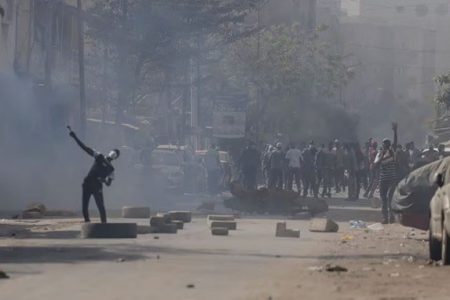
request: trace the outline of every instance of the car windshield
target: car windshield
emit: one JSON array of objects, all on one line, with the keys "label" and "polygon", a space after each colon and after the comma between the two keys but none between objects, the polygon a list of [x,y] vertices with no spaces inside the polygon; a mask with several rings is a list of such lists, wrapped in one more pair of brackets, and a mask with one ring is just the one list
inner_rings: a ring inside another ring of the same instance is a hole
[{"label": "car windshield", "polygon": [[161,165],[178,166],[179,162],[178,158],[176,154],[172,152],[154,151],[151,156],[152,164],[155,165]]}]

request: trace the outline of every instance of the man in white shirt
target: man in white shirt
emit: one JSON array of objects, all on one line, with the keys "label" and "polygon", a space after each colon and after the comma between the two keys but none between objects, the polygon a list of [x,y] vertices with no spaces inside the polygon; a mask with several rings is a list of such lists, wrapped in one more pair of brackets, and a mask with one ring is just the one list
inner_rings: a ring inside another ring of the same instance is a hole
[{"label": "man in white shirt", "polygon": [[301,166],[302,156],[301,151],[296,147],[297,146],[293,143],[292,142],[291,147],[287,152],[286,155],[286,159],[288,162],[288,180],[287,189],[289,190],[293,190],[293,184],[294,178],[297,188],[297,189],[300,193],[301,188],[300,187]]}]

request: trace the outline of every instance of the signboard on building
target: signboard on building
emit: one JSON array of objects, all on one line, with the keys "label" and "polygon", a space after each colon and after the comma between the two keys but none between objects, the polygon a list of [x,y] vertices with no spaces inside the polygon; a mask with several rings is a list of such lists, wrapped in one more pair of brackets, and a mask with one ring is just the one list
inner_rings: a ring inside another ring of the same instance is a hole
[{"label": "signboard on building", "polygon": [[216,98],[213,113],[213,136],[217,138],[240,138],[245,137],[247,101],[247,97],[243,95],[232,95],[230,96],[220,96]]}]

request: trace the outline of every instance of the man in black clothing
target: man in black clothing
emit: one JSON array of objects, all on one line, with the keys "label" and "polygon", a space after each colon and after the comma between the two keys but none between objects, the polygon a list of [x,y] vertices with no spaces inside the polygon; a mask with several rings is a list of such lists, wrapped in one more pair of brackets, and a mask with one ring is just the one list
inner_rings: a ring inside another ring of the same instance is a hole
[{"label": "man in black clothing", "polygon": [[117,149],[112,150],[106,157],[102,154],[88,147],[81,141],[79,139],[69,126],[70,135],[84,151],[95,159],[94,163],[87,175],[84,179],[82,187],[82,211],[85,222],[90,222],[88,208],[91,194],[94,198],[100,214],[101,222],[106,223],[107,222],[106,213],[103,196],[103,183],[110,186],[114,177],[114,168],[111,163],[114,160],[120,156],[120,151]]},{"label": "man in black clothing", "polygon": [[282,190],[283,188],[283,167],[285,156],[282,150],[282,145],[281,143],[277,143],[276,148],[276,150],[271,153],[269,161],[270,168],[269,189],[277,189]]},{"label": "man in black clothing", "polygon": [[242,153],[239,161],[243,177],[243,181],[244,187],[248,190],[253,190],[257,188],[257,184],[256,180],[258,167],[260,163],[260,155],[259,151],[255,148],[255,143],[250,142],[248,146]]}]

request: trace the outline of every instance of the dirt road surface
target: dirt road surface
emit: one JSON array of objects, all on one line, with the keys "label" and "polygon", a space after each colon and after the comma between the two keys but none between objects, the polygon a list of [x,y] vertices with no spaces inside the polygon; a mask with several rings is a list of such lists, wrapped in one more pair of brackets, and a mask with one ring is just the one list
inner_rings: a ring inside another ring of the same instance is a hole
[{"label": "dirt road surface", "polygon": [[[427,261],[426,233],[396,225],[385,225],[382,230],[351,229],[348,222],[351,218],[366,220],[369,226],[377,220],[379,212],[369,208],[366,202],[350,203],[336,200],[332,202],[330,216],[339,221],[340,229],[338,233],[309,233],[308,228],[309,220],[293,220],[286,217],[246,216],[238,220],[238,230],[225,237],[211,235],[204,217],[197,217],[176,235],[164,234],[151,234],[139,235],[137,239],[117,240],[79,239],[80,219],[24,221],[0,220],[0,269],[6,272],[11,278],[0,280],[0,299],[10,300],[95,299],[99,300],[146,299],[381,299],[450,299],[450,287],[446,279],[450,274],[450,268],[429,265]],[[274,232],[277,221],[287,221],[288,227],[301,230],[301,238],[276,238]],[[345,267],[347,272],[327,272],[327,265]],[[147,220],[141,219],[137,223],[148,224]],[[112,223],[126,220],[111,219]]]}]

